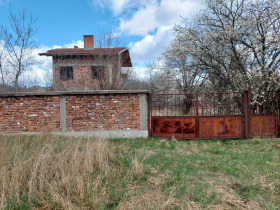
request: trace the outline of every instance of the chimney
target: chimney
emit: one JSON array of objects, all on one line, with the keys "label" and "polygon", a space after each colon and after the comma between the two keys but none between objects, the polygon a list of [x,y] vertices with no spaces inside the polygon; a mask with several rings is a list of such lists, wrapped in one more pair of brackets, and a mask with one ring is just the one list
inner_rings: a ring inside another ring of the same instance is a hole
[{"label": "chimney", "polygon": [[92,39],[94,39],[93,35],[84,35],[84,48],[94,48],[94,40]]},{"label": "chimney", "polygon": [[74,46],[74,48],[78,48],[78,46]]}]

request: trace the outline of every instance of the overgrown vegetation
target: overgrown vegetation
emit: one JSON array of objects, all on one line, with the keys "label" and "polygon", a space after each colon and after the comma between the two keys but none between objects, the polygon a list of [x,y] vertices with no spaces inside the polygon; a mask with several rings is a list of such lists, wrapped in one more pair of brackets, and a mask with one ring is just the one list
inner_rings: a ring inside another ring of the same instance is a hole
[{"label": "overgrown vegetation", "polygon": [[183,18],[182,23],[174,26],[174,34],[173,39],[164,52],[158,62],[151,66],[151,71],[155,70],[151,81],[153,91],[158,93],[177,92],[185,93],[196,92],[231,92],[242,91],[247,88],[252,94],[252,104],[263,104],[264,107],[270,107],[270,99],[274,97],[273,92],[279,89],[280,73],[280,54],[279,45],[280,5],[279,1],[271,0],[254,1],[248,0],[205,0],[203,8],[197,16],[190,18]]},{"label": "overgrown vegetation", "polygon": [[276,139],[185,141],[168,140],[151,138],[147,139],[119,139],[109,140],[61,137],[45,134],[39,136],[0,136],[0,209],[58,209],[62,208],[73,209],[81,208],[92,209],[199,209],[276,209],[280,207],[280,141]]}]

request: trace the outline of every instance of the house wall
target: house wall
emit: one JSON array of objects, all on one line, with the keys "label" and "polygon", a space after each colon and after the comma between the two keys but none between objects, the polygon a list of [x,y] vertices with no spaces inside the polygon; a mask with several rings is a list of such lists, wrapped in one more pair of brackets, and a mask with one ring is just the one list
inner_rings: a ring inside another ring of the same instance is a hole
[{"label": "house wall", "polygon": [[[118,86],[121,82],[121,68],[118,61],[116,57],[108,58],[101,57],[97,58],[90,56],[75,56],[59,57],[55,56],[57,57],[53,57],[54,81],[54,90],[87,90],[110,89],[119,89],[112,86]],[[91,70],[91,66],[95,65],[100,66],[104,66],[105,73],[104,78],[105,78],[102,82],[103,87],[100,87],[101,82],[95,79],[92,79]],[[60,66],[73,66],[73,79],[65,81],[62,81],[60,77]],[[116,82],[117,80],[117,84],[113,84]]]},{"label": "house wall", "polygon": [[47,130],[54,132],[62,132],[75,135],[86,134],[109,137],[148,137],[148,116],[147,93],[144,91],[94,91],[79,92],[75,92],[62,92],[40,93],[19,93],[0,95],[0,133],[8,134],[11,133],[29,133],[40,132]]}]

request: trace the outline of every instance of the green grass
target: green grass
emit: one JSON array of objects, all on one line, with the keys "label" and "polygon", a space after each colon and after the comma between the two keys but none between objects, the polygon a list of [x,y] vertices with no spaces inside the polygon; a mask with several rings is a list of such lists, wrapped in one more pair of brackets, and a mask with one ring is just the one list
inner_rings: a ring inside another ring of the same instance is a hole
[{"label": "green grass", "polygon": [[[30,179],[27,173],[25,180],[26,184],[19,185],[17,196],[15,190],[11,193],[5,191],[5,202],[2,202],[2,207],[7,209],[50,208],[79,208],[112,209],[233,209],[280,209],[280,139],[225,140],[216,140],[180,141],[165,139],[151,138],[145,139],[139,138],[137,139],[109,139],[107,152],[100,156],[98,161],[92,161],[93,167],[88,166],[84,170],[82,166],[78,170],[88,171],[76,175],[83,181],[78,194],[76,186],[71,183],[80,183],[73,177],[71,182],[65,184],[61,178],[65,171],[53,174],[48,170],[43,174],[47,182],[55,181],[60,187],[53,193],[47,185],[43,187],[45,193],[36,192],[36,183],[31,195],[28,186]],[[21,150],[12,149],[9,151],[21,151],[17,153],[18,161],[36,160],[36,151],[41,151],[46,143],[53,148],[48,154],[62,158],[66,148],[79,143],[81,149],[77,153],[81,159],[80,165],[84,160],[82,155],[84,150],[83,145],[91,145],[93,149],[88,151],[95,153],[105,146],[96,147],[96,139],[80,139],[48,136],[42,137],[31,136],[15,137],[0,137],[0,146],[14,147],[13,140]],[[8,161],[14,160],[3,155],[0,159],[0,167],[7,166]],[[67,153],[68,163],[66,159],[64,164],[69,164],[68,168],[73,167],[68,160],[72,160],[71,153]],[[3,193],[4,189],[0,187],[0,198]],[[105,164],[102,159],[103,156],[108,159]],[[46,138],[42,141],[38,141],[38,138]],[[35,141],[42,142],[34,146]],[[13,170],[11,166],[4,170]],[[59,195],[64,199],[55,199]],[[52,138],[56,139],[47,143]],[[35,166],[31,164],[30,169]],[[95,159],[95,156],[88,156]]]},{"label": "green grass", "polygon": [[130,140],[120,139],[110,141],[115,145],[122,145],[126,146],[126,157],[136,153],[146,171],[145,175],[146,179],[139,180],[139,185],[145,186],[150,178],[158,179],[159,184],[146,186],[146,191],[150,189],[158,189],[167,196],[172,196],[177,199],[186,204],[190,201],[195,202],[202,208],[210,208],[216,205],[239,208],[246,207],[272,209],[280,207],[280,196],[279,192],[280,182],[280,141],[272,139],[236,140],[213,140],[191,141],[176,141],[157,139],[138,139]]}]

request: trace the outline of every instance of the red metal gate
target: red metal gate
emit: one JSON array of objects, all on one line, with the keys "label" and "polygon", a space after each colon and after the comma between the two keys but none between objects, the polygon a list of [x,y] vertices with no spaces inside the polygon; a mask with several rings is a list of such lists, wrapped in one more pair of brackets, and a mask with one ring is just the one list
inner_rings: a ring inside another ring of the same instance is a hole
[{"label": "red metal gate", "polygon": [[[271,92],[266,92],[266,95],[269,95],[270,100],[265,104],[267,105],[259,106],[261,105],[254,103],[256,104],[249,103],[249,113],[248,111],[249,119],[249,123],[248,121],[249,127],[249,136],[252,137],[279,137],[279,123],[280,105],[279,101],[280,97],[280,92],[278,91],[279,92],[269,91]],[[253,96],[252,94],[248,94],[250,99],[252,100]]]},{"label": "red metal gate", "polygon": [[243,92],[223,93],[207,93],[185,94],[151,94],[151,134],[156,137],[184,139],[196,139],[241,138],[246,138],[255,136],[264,137],[275,137],[279,135],[278,128],[278,116],[277,112],[272,114],[259,114],[261,113],[250,114],[249,107],[248,91]]}]

